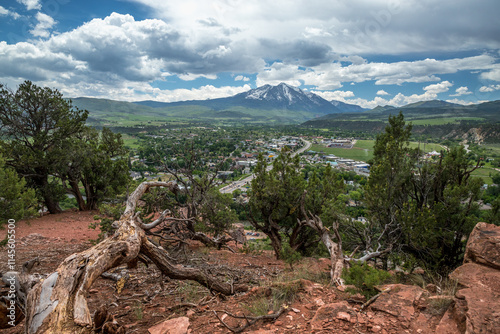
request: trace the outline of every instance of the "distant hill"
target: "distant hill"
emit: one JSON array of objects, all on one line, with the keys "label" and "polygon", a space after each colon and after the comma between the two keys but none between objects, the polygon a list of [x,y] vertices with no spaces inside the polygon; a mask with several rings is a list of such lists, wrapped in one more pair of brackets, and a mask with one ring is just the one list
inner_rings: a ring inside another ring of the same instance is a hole
[{"label": "distant hill", "polygon": [[404,106],[403,109],[412,108],[439,108],[458,107],[462,107],[462,105],[452,103],[440,100],[431,100],[427,101],[422,101],[410,104]]},{"label": "distant hill", "polygon": [[[266,85],[230,97],[204,100],[197,100],[174,102],[169,103],[153,101],[143,101],[135,102],[135,104],[157,108],[167,111],[172,108],[181,106],[190,108],[203,107],[216,111],[228,111],[220,114],[230,118],[237,115],[242,112],[248,117],[262,119],[262,117],[273,119],[275,118],[295,120],[308,119],[333,113],[358,112],[362,112],[366,110],[359,106],[345,103],[338,101],[328,101],[317,95],[283,83],[276,86]],[[235,115],[230,113],[235,111]]]},{"label": "distant hill", "polygon": [[474,133],[480,132],[484,133],[483,140],[494,142],[500,142],[500,101],[494,101],[472,105],[460,105],[437,100],[414,103],[400,107],[386,106],[379,106],[373,109],[360,113],[330,114],[304,122],[301,126],[312,128],[326,128],[353,131],[363,131],[369,133],[377,133],[383,130],[390,115],[395,115],[402,110],[406,121],[413,122],[413,133],[444,138],[444,137],[457,138],[461,136],[467,137],[472,128]]},{"label": "distant hill", "polygon": [[276,86],[267,85],[238,94],[230,97],[204,100],[181,101],[168,103],[155,101],[124,102],[100,99],[80,98],[73,99],[74,105],[89,110],[92,121],[101,122],[111,122],[123,124],[126,117],[130,117],[130,120],[141,121],[177,119],[196,120],[208,122],[238,122],[296,124],[318,117],[334,113],[343,113],[362,112],[366,110],[359,106],[336,101],[328,101],[313,93],[282,83]]}]

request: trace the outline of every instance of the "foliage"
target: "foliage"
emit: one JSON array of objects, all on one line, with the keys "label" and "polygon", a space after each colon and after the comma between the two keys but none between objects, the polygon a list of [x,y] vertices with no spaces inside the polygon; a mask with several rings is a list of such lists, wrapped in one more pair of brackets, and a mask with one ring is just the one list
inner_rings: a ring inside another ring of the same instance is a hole
[{"label": "foliage", "polygon": [[128,153],[125,149],[120,134],[115,134],[108,129],[103,129],[100,134],[97,130],[85,126],[88,112],[73,107],[71,102],[63,98],[61,93],[56,90],[39,87],[26,80],[15,93],[0,85],[0,134],[6,138],[0,148],[7,159],[7,164],[15,168],[18,174],[25,177],[29,186],[35,189],[40,199],[52,214],[61,211],[59,202],[65,200],[65,192],[74,195],[80,210],[95,210],[103,200],[112,198],[126,187],[129,181],[127,157]]},{"label": "foliage", "polygon": [[247,254],[256,255],[260,255],[262,254],[264,250],[272,250],[272,248],[270,244],[269,237],[264,239],[249,240],[240,248],[240,252]]},{"label": "foliage", "polygon": [[286,263],[290,265],[290,267],[292,270],[294,269],[293,264],[301,260],[302,257],[301,254],[292,248],[290,246],[288,242],[284,242],[282,246],[281,253],[281,259],[283,259]]},{"label": "foliage", "polygon": [[200,209],[199,211],[201,218],[200,224],[201,230],[212,233],[216,236],[222,235],[223,233],[231,228],[232,224],[238,220],[238,216],[231,208],[232,199],[230,194],[222,194],[215,188],[210,188],[200,205]]},{"label": "foliage", "polygon": [[11,168],[5,166],[5,160],[0,154],[0,227],[6,224],[9,219],[17,220],[33,216],[36,212],[36,196],[33,189],[26,188],[26,181],[18,176],[16,172]]},{"label": "foliage", "polygon": [[16,92],[9,91],[4,85],[0,85],[0,135],[8,139],[1,144],[1,151],[7,159],[7,165],[14,167],[19,175],[25,177],[28,185],[36,189],[37,193],[48,209],[52,213],[61,211],[57,202],[62,199],[63,189],[51,175],[55,174],[55,168],[65,162],[66,155],[64,150],[65,144],[69,138],[82,130],[88,113],[73,107],[71,103],[63,98],[61,93],[56,90],[39,87],[26,80],[18,88]]},{"label": "foliage", "polygon": [[120,204],[108,204],[104,203],[99,208],[99,215],[94,216],[95,222],[90,224],[89,228],[95,229],[99,227],[100,232],[97,240],[94,240],[94,242],[99,242],[106,238],[107,234],[108,235],[115,231],[112,225],[114,221],[118,221],[122,214],[124,210],[124,206]]},{"label": "foliage", "polygon": [[[285,254],[293,254],[284,250],[282,245],[286,242],[293,251],[297,251],[305,255],[310,255],[310,250],[316,247],[318,240],[317,232],[298,222],[302,214],[300,208],[303,204],[306,212],[319,216],[328,205],[332,209],[334,205],[339,203],[335,200],[344,188],[342,180],[329,166],[319,169],[310,169],[303,174],[300,168],[298,156],[293,157],[290,152],[283,150],[279,156],[272,162],[272,169],[268,170],[263,156],[259,156],[258,164],[255,169],[255,177],[252,181],[252,190],[249,201],[250,215],[250,221],[254,227],[268,235],[277,258],[281,258]],[[308,176],[307,182],[303,177]]]},{"label": "foliage", "polygon": [[[105,199],[109,199],[124,191],[130,182],[129,172],[127,160],[127,152],[125,148],[120,134],[115,134],[106,128],[102,129],[101,133],[91,128],[85,128],[82,132],[74,136],[68,144],[66,157],[69,162],[59,167],[59,175],[67,189],[67,191],[73,194],[77,200],[78,204],[80,210],[96,210]],[[84,200],[80,186],[82,186],[86,200]]]},{"label": "foliage", "polygon": [[402,113],[389,118],[389,123],[384,132],[377,137],[370,175],[365,193],[369,219],[369,223],[362,234],[358,244],[369,245],[368,249],[381,248],[413,255],[424,266],[447,272],[461,263],[465,245],[464,241],[470,233],[479,214],[476,202],[479,197],[480,181],[471,177],[471,173],[480,166],[478,161],[474,164],[469,160],[463,147],[453,147],[448,152],[444,152],[438,160],[424,160],[420,151],[409,146],[409,140],[411,133],[411,125],[406,125]]},{"label": "foliage", "polygon": [[366,262],[361,264],[359,263],[355,263],[349,268],[344,268],[342,275],[342,277],[348,285],[353,285],[368,299],[377,294],[377,289],[376,291],[375,286],[387,283],[391,279],[391,275],[386,271],[377,269],[369,265]]},{"label": "foliage", "polygon": [[[291,153],[285,150],[273,161],[271,170],[267,170],[267,164],[263,155],[259,155],[257,165],[255,168],[255,176],[251,184],[252,191],[249,202],[250,214],[250,221],[255,228],[265,233],[270,239],[277,259],[281,256],[282,240],[281,232],[285,231],[290,235],[297,236],[301,227],[297,224],[297,219],[299,212],[299,203],[305,186],[305,182],[300,171],[299,162],[299,156],[293,157]],[[294,245],[294,240],[289,240],[290,245]]]}]

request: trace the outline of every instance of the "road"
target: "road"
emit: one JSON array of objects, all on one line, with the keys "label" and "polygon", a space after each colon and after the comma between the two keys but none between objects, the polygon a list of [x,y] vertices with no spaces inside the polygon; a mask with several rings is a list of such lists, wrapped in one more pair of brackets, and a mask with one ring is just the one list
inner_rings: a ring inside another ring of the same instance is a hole
[{"label": "road", "polygon": [[[221,194],[222,193],[232,193],[234,190],[243,188],[245,185],[250,184],[251,180],[253,180],[255,174],[251,174],[251,175],[242,180],[236,181],[235,181],[224,187],[220,189]],[[302,153],[310,148],[312,144],[308,141],[304,139],[300,139],[306,144],[304,146],[292,154],[292,156],[294,156]],[[272,164],[269,164],[266,169],[268,171],[272,169]]]}]

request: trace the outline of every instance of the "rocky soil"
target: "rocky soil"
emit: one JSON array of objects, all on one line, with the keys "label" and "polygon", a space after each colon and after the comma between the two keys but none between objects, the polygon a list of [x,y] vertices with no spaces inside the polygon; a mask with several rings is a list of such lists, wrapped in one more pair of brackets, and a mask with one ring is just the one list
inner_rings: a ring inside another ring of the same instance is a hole
[{"label": "rocky soil", "polygon": [[[171,280],[165,277],[152,264],[148,267],[141,263],[137,268],[126,271],[124,267],[117,268],[112,272],[126,274],[127,279],[118,282],[100,277],[91,289],[88,298],[91,311],[104,307],[113,315],[118,323],[125,327],[127,333],[173,334],[182,333],[232,333],[228,327],[235,331],[249,323],[254,323],[244,329],[245,333],[447,333],[500,333],[500,270],[500,228],[480,223],[471,236],[464,265],[451,275],[461,284],[450,287],[426,283],[424,279],[414,280],[418,285],[391,284],[380,287],[383,292],[373,303],[363,309],[364,296],[351,294],[328,285],[328,261],[324,259],[304,259],[292,270],[281,261],[276,261],[270,251],[248,253],[240,252],[232,253],[227,250],[213,250],[196,243],[172,253],[179,263],[202,267],[211,272],[221,272],[220,279],[245,281],[252,287],[249,292],[229,297],[214,294],[195,282]],[[66,212],[59,215],[49,215],[32,221],[30,225],[20,222],[16,230],[16,265],[20,270],[23,263],[38,256],[41,264],[33,266],[32,273],[47,274],[53,272],[62,260],[71,254],[88,248],[91,244],[89,240],[97,238],[98,231],[88,229],[88,225],[93,222],[93,213]],[[0,272],[7,272],[7,248],[0,248]],[[0,330],[0,333],[24,333],[24,325],[21,321],[16,327]],[[260,315],[271,319],[252,320]],[[6,231],[0,231],[0,237],[4,237]]]}]

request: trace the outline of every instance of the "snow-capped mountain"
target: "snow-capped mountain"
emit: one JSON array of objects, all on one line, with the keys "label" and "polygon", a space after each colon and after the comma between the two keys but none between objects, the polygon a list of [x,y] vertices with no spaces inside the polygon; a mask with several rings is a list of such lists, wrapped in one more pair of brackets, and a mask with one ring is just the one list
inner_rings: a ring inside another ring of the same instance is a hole
[{"label": "snow-capped mountain", "polygon": [[312,113],[317,116],[332,113],[355,112],[361,112],[365,110],[359,106],[348,104],[338,101],[328,101],[314,93],[302,90],[296,87],[282,83],[276,86],[266,85],[230,97],[207,100],[200,100],[165,103],[150,101],[135,102],[139,104],[156,108],[185,105],[198,105],[211,108],[215,110],[224,110],[228,108],[240,107],[252,109],[267,110],[278,110],[301,111]]},{"label": "snow-capped mountain", "polygon": [[265,85],[243,93],[238,94],[233,97],[227,99],[234,99],[234,101],[252,108],[267,109],[282,109],[314,112],[322,115],[331,113],[352,112],[360,112],[365,110],[357,105],[352,105],[337,101],[328,101],[314,93],[302,90],[296,87],[291,86],[281,82],[278,86]]},{"label": "snow-capped mountain", "polygon": [[291,105],[295,103],[310,102],[317,104],[321,104],[323,101],[319,100],[317,95],[309,92],[302,91],[301,89],[282,83],[276,86],[265,85],[255,89],[249,91],[241,94],[247,99],[261,100],[272,101],[282,101]]},{"label": "snow-capped mountain", "polygon": [[333,113],[360,112],[365,110],[357,105],[352,105],[337,101],[328,101],[316,94],[282,83],[276,86],[266,85],[230,97],[206,100],[198,100],[167,103],[152,101],[135,102],[135,104],[155,108],[156,110],[163,109],[165,113],[173,116],[194,119],[235,119],[245,121],[292,123],[296,123]]}]

